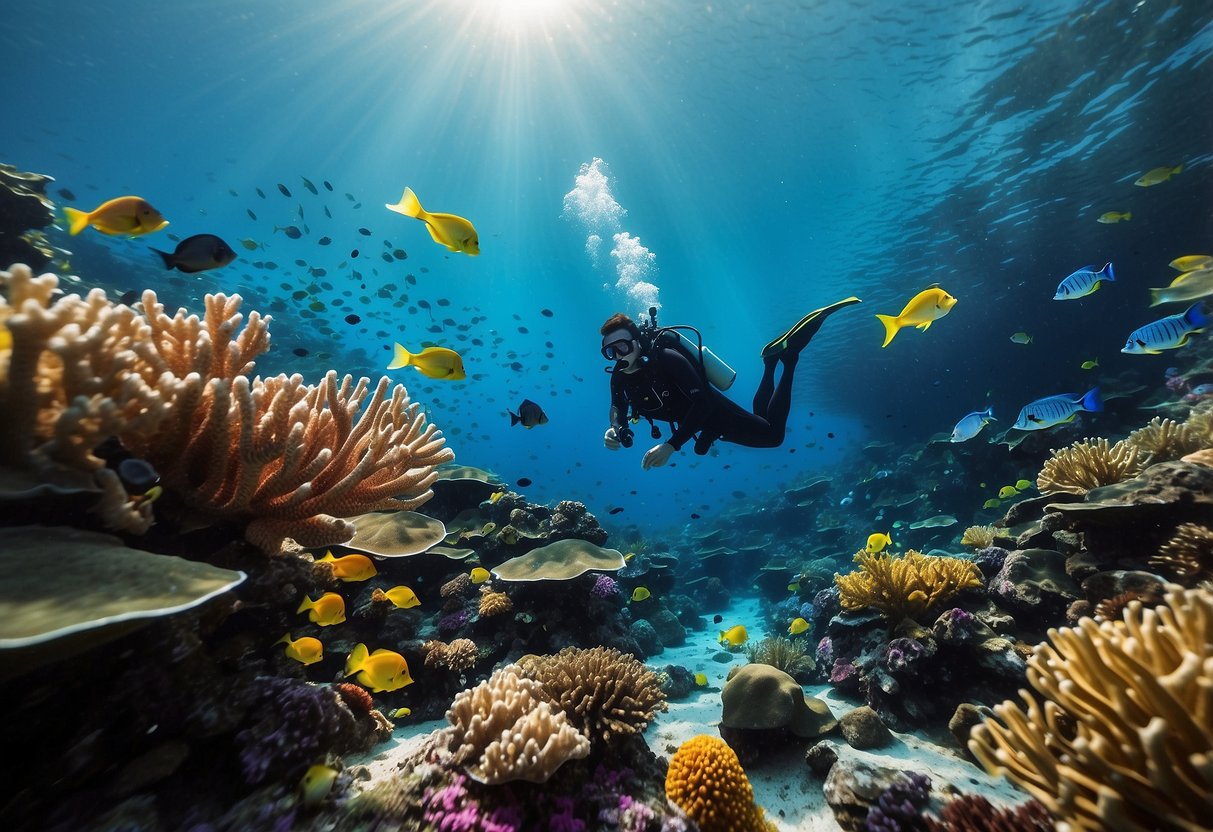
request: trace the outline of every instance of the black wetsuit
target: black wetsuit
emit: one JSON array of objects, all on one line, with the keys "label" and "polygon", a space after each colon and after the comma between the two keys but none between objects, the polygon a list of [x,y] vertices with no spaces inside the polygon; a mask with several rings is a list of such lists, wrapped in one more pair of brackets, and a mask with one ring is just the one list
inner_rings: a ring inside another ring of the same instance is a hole
[{"label": "black wetsuit", "polygon": [[630,411],[650,419],[672,422],[675,430],[666,442],[677,450],[695,435],[695,454],[705,454],[717,439],[750,447],[778,447],[783,441],[791,400],[791,389],[796,361],[796,355],[787,355],[782,360],[785,366],[778,385],[773,382],[777,358],[764,361],[764,373],[755,396],[752,412],[748,412],[715,388],[704,378],[697,364],[677,349],[662,347],[650,351],[647,361],[635,373],[613,372],[611,379],[611,401],[615,418],[612,425],[617,431],[626,425]]}]

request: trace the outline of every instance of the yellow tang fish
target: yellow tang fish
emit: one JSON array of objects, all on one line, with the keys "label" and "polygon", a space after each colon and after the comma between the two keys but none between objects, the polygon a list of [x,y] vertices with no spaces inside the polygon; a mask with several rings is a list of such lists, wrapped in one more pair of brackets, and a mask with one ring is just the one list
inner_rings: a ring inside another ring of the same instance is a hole
[{"label": "yellow tang fish", "polygon": [[797,581],[792,583],[787,586],[787,590],[790,592],[799,592],[801,588],[801,584]]},{"label": "yellow tang fish", "polygon": [[891,536],[886,533],[872,533],[867,539],[865,550],[868,554],[873,554],[881,552],[888,546],[892,544]]},{"label": "yellow tang fish", "polygon": [[699,672],[694,674],[694,679],[696,686],[702,687],[706,687],[708,684],[708,677],[703,672]]},{"label": "yellow tang fish", "polygon": [[982,508],[985,509],[991,509],[999,507],[1001,505],[1001,501],[998,499],[992,498],[984,501]]},{"label": "yellow tang fish", "polygon": [[317,764],[308,768],[299,784],[300,802],[305,807],[311,808],[320,804],[331,792],[339,772],[330,766]]},{"label": "yellow tang fish", "polygon": [[790,624],[788,628],[789,635],[796,635],[805,632],[810,628],[810,624],[802,617],[796,617]]},{"label": "yellow tang fish", "polygon": [[460,252],[474,256],[479,254],[478,235],[471,222],[464,218],[451,214],[425,212],[412,189],[407,186],[400,201],[396,205],[388,204],[384,206],[390,210],[423,221],[433,240],[451,251]]},{"label": "yellow tang fish", "polygon": [[469,574],[470,579],[473,584],[480,584],[489,580],[492,574],[486,569],[482,567],[474,567]]},{"label": "yellow tang fish", "polygon": [[411,714],[411,709],[407,707],[402,707],[394,710],[389,713],[389,717],[393,719],[398,719],[410,716]]},{"label": "yellow tang fish", "polygon": [[1177,258],[1169,263],[1170,267],[1181,272],[1187,272],[1205,268],[1213,265],[1213,256],[1207,255],[1188,255]]},{"label": "yellow tang fish", "polygon": [[939,287],[935,286],[922,291],[912,298],[898,316],[876,315],[885,328],[885,338],[881,348],[887,347],[902,327],[911,326],[926,331],[933,322],[948,314],[958,300]]},{"label": "yellow tang fish", "polygon": [[1110,211],[1103,214],[1097,218],[1097,222],[1104,224],[1114,224],[1123,221],[1131,221],[1132,216],[1131,212],[1124,212]]},{"label": "yellow tang fish", "polygon": [[387,368],[388,370],[412,366],[428,378],[458,381],[466,378],[462,359],[455,351],[440,347],[427,347],[418,353],[412,353],[399,343],[394,343],[394,358]]},{"label": "yellow tang fish", "polygon": [[274,644],[287,644],[285,652],[286,656],[305,665],[310,665],[323,660],[323,645],[319,640],[313,637],[303,637],[297,640],[291,640],[289,631]]},{"label": "yellow tang fish", "polygon": [[398,653],[384,649],[379,649],[370,654],[365,644],[358,643],[347,659],[345,670],[345,677],[357,674],[356,681],[374,692],[388,692],[397,690],[413,683],[406,660]]},{"label": "yellow tang fish", "polygon": [[1014,343],[1022,345],[1030,344],[1033,340],[1031,335],[1023,331],[1019,331],[1010,336],[1010,340]]},{"label": "yellow tang fish", "polygon": [[1154,168],[1148,171],[1135,181],[1134,185],[1142,187],[1148,187],[1166,182],[1173,176],[1181,173],[1183,169],[1183,165],[1181,164],[1173,167],[1169,166],[1162,166]]},{"label": "yellow tang fish", "polygon": [[1098,359],[1091,359],[1093,360],[1088,360],[1081,363],[1080,368],[1086,370],[1090,370],[1098,367],[1099,365]]},{"label": "yellow tang fish", "polygon": [[364,581],[378,574],[375,566],[369,557],[359,554],[353,554],[336,558],[327,550],[325,556],[316,561],[316,563],[329,563],[335,577],[345,582],[355,582]]},{"label": "yellow tang fish", "polygon": [[639,586],[633,589],[631,596],[631,600],[634,602],[638,602],[646,600],[651,597],[650,591],[645,587]]},{"label": "yellow tang fish", "polygon": [[1031,488],[1034,484],[1032,482],[1026,479],[1019,479],[1015,484],[1015,488],[1021,492]]},{"label": "yellow tang fish", "polygon": [[297,611],[299,613],[309,611],[309,620],[321,626],[329,626],[346,621],[344,600],[341,596],[333,592],[327,592],[314,602],[306,594]]},{"label": "yellow tang fish", "polygon": [[406,609],[419,606],[421,602],[411,588],[401,585],[386,591],[384,594],[397,608]]},{"label": "yellow tang fish", "polygon": [[719,642],[730,647],[737,647],[745,643],[748,638],[748,634],[744,625],[736,625],[728,630],[720,632]]},{"label": "yellow tang fish", "polygon": [[170,224],[148,201],[136,196],[124,196],[107,201],[89,213],[65,206],[64,211],[69,224],[69,232],[74,237],[90,225],[100,232],[109,235],[142,236],[159,230]]},{"label": "yellow tang fish", "polygon": [[998,493],[998,497],[1001,499],[1008,499],[1012,497],[1017,496],[1018,492],[1014,485],[1008,485],[1001,488]]}]

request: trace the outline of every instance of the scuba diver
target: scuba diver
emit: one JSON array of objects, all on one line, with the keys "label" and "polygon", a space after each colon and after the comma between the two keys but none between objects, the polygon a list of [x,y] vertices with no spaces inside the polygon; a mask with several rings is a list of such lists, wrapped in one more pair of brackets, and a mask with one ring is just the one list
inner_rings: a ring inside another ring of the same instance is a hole
[{"label": "scuba diver", "polygon": [[[762,348],[764,370],[750,413],[720,392],[731,385],[737,374],[704,346],[697,330],[688,326],[657,327],[655,306],[650,308],[648,319],[642,327],[622,312],[613,315],[601,326],[603,357],[616,364],[605,369],[611,376],[610,426],[604,436],[604,446],[611,450],[632,446],[634,438],[630,425],[643,417],[650,422],[652,439],[662,437],[653,420],[671,422],[672,436],[644,453],[642,468],[661,467],[694,436],[694,452],[705,455],[717,439],[749,447],[766,448],[782,445],[791,404],[791,390],[799,354],[831,313],[861,300],[853,296],[807,314],[788,331]],[[777,385],[774,380],[777,363],[784,366]],[[683,331],[694,333],[694,341]]]}]

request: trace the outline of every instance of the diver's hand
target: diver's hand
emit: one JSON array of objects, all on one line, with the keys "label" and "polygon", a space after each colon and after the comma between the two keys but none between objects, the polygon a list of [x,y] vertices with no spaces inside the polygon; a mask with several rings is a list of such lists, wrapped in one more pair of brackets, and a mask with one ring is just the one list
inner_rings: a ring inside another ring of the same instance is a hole
[{"label": "diver's hand", "polygon": [[604,446],[610,450],[617,450],[622,446],[617,436],[615,428],[613,426],[608,428],[604,435]]},{"label": "diver's hand", "polygon": [[642,460],[642,468],[646,470],[655,467],[661,467],[665,465],[676,450],[669,443],[663,443],[654,447],[646,452]]}]

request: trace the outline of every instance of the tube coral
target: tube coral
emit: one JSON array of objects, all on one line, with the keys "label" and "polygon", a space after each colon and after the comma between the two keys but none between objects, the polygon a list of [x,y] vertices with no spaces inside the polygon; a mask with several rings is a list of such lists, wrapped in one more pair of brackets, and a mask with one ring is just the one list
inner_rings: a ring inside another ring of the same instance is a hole
[{"label": "tube coral", "polygon": [[1171,587],[1164,606],[1152,610],[1131,602],[1121,621],[1096,622],[1083,618],[1074,629],[1049,630],[1050,644],[1041,644],[1028,662],[1028,682],[1045,699],[1041,705],[1029,691],[1019,691],[1026,710],[1010,700],[994,708],[997,718],[972,729],[969,748],[990,773],[1003,773],[1045,805],[1055,817],[1077,830],[1203,830],[1213,827],[1213,592]]},{"label": "tube coral", "polygon": [[885,617],[895,620],[920,617],[933,607],[950,599],[962,590],[982,587],[981,573],[973,562],[959,558],[927,556],[910,549],[902,558],[883,554],[872,554],[861,551],[854,557],[860,568],[846,575],[835,575],[835,582],[839,589],[839,599],[843,609],[852,611],[871,607],[878,609]]}]

